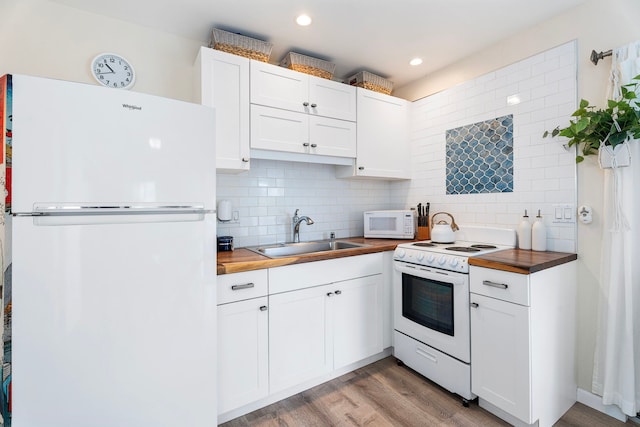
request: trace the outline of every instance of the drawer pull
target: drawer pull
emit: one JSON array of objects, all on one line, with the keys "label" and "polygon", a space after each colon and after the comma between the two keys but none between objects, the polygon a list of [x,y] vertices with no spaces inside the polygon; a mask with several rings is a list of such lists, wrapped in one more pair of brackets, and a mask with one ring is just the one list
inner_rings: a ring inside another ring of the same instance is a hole
[{"label": "drawer pull", "polygon": [[472,308],[478,308],[479,306],[479,304],[474,302],[471,302],[470,305]]},{"label": "drawer pull", "polygon": [[316,148],[317,146],[317,144],[313,143],[311,145],[312,148]]},{"label": "drawer pull", "polygon": [[247,284],[232,285],[231,288],[233,290],[239,290],[252,288],[255,286],[254,283],[245,283]]},{"label": "drawer pull", "polygon": [[260,306],[259,310],[265,312],[263,311],[267,311],[268,307],[267,309],[267,306]]},{"label": "drawer pull", "polygon": [[483,280],[483,285],[494,287],[502,289],[507,289],[508,287],[508,285],[494,282],[487,280]]},{"label": "drawer pull", "polygon": [[317,106],[317,104],[313,103],[311,105],[312,108],[316,108]]},{"label": "drawer pull", "polygon": [[341,290],[336,290],[335,293],[337,295],[341,295],[342,291],[341,293]]},{"label": "drawer pull", "polygon": [[309,105],[309,102],[303,102],[303,106],[306,107],[310,106]]}]

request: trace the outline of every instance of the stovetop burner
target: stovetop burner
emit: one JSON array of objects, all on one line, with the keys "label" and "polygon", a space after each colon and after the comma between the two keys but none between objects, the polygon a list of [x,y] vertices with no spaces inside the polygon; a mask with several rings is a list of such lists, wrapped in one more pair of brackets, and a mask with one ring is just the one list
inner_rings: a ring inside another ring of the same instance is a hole
[{"label": "stovetop burner", "polygon": [[427,242],[416,242],[418,243],[413,243],[412,246],[425,247],[436,247],[437,245],[433,243]]},{"label": "stovetop burner", "polygon": [[470,246],[471,248],[486,249],[496,249],[497,247],[493,245],[481,244],[474,244]]},{"label": "stovetop burner", "polygon": [[476,252],[480,252],[481,250],[480,248],[472,247],[471,247],[451,246],[453,247],[447,247],[444,249],[451,251],[462,252],[471,253]]}]

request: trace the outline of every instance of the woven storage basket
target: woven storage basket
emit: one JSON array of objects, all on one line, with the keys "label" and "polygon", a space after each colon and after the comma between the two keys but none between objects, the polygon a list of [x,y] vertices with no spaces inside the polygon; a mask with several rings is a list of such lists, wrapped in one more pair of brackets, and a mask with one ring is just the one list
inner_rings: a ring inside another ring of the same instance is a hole
[{"label": "woven storage basket", "polygon": [[393,82],[390,81],[372,73],[365,71],[361,71],[347,79],[347,82],[351,85],[367,89],[386,94],[391,94],[393,86]]},{"label": "woven storage basket", "polygon": [[300,54],[293,52],[289,52],[283,59],[280,64],[282,66],[297,71],[323,78],[332,79],[335,68],[335,64],[330,62]]},{"label": "woven storage basket", "polygon": [[214,28],[212,32],[210,47],[214,49],[234,54],[263,62],[268,62],[273,47],[272,43],[267,42],[260,40]]}]

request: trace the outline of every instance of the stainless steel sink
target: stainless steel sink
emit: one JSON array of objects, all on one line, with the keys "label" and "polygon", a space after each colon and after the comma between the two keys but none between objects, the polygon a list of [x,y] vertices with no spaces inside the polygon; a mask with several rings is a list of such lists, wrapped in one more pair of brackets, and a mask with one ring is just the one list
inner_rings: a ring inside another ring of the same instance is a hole
[{"label": "stainless steel sink", "polygon": [[326,240],[328,241],[316,241],[296,243],[283,243],[271,245],[251,247],[245,248],[252,251],[271,258],[285,257],[290,256],[325,252],[330,251],[337,251],[341,250],[368,247],[369,245],[343,241],[338,240],[334,241]]}]

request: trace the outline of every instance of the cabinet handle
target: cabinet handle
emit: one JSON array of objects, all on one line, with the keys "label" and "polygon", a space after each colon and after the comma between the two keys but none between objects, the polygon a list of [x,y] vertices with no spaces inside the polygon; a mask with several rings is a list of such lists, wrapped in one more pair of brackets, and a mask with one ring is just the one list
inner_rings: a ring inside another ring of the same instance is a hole
[{"label": "cabinet handle", "polygon": [[259,307],[259,310],[264,312],[265,311],[269,310],[268,309],[267,306],[263,306]]},{"label": "cabinet handle", "polygon": [[480,305],[474,302],[471,302],[470,305],[473,308],[478,308],[479,306]]},{"label": "cabinet handle", "polygon": [[337,295],[341,295],[342,291],[341,293],[341,290],[336,290],[335,293]]},{"label": "cabinet handle", "polygon": [[231,288],[233,290],[239,290],[252,288],[255,286],[254,283],[245,283],[247,284],[232,285]]},{"label": "cabinet handle", "polygon": [[317,106],[317,104],[313,103],[311,105],[312,108],[316,108]]},{"label": "cabinet handle", "polygon": [[317,146],[318,145],[314,143],[312,144],[311,145],[312,148],[316,148]]},{"label": "cabinet handle", "polygon": [[483,285],[494,287],[502,289],[507,289],[508,287],[508,285],[494,282],[487,280],[483,280]]},{"label": "cabinet handle", "polygon": [[310,144],[308,143],[303,143],[304,148],[305,147],[309,147]]},{"label": "cabinet handle", "polygon": [[360,171],[364,170],[364,167],[363,166],[359,166],[358,169],[358,170],[362,170]]},{"label": "cabinet handle", "polygon": [[309,105],[309,102],[303,102],[303,106],[306,107],[310,106]]},{"label": "cabinet handle", "polygon": [[247,163],[249,162],[249,159],[248,158],[244,158],[243,156],[242,161],[242,162]]},{"label": "cabinet handle", "polygon": [[327,295],[327,297],[332,297],[333,296],[333,292],[328,292]]}]

